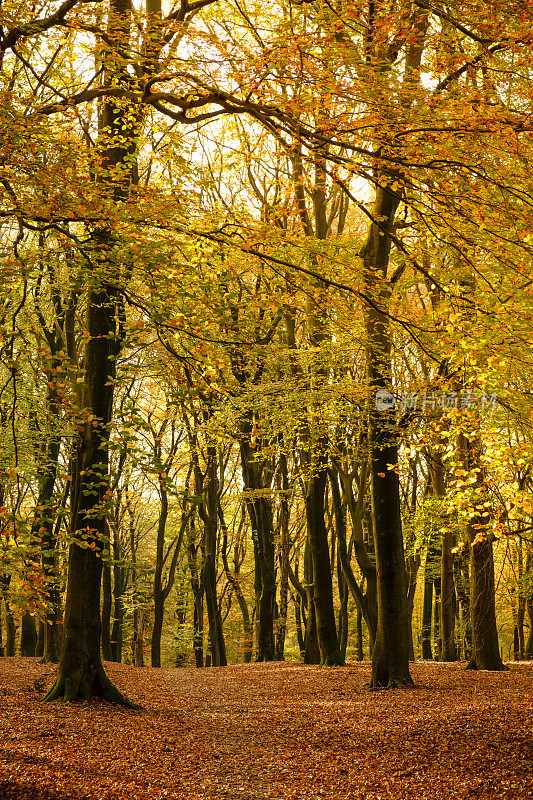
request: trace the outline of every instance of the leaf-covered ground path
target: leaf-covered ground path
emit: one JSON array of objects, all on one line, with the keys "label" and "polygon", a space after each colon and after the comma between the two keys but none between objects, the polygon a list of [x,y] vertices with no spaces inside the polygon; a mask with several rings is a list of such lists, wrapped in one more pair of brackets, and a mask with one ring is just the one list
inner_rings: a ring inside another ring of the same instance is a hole
[{"label": "leaf-covered ground path", "polygon": [[180,798],[191,800],[268,800],[275,798],[346,800],[485,798],[533,798],[533,663],[519,664],[504,673],[465,672],[463,666],[422,663],[411,665],[416,688],[371,694],[363,687],[371,672],[368,663],[328,669],[287,664],[259,664],[207,669],[154,670],[107,664],[108,673],[122,691],[145,708],[130,712],[99,701],[88,705],[42,704],[40,697],[53,679],[53,669],[30,658],[1,658],[0,663],[0,800],[153,800]]}]

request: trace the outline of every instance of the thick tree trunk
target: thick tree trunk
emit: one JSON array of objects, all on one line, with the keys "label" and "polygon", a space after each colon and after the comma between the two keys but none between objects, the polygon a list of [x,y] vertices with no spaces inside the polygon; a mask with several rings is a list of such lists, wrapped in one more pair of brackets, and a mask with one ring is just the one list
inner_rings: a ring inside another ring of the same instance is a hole
[{"label": "thick tree trunk", "polygon": [[[93,694],[129,706],[134,706],[113,685],[105,673],[101,657],[101,630],[100,605],[103,552],[106,544],[105,521],[109,508],[109,440],[113,411],[113,398],[117,358],[121,347],[122,333],[120,329],[121,307],[120,287],[127,276],[114,233],[107,227],[102,227],[93,233],[92,272],[87,282],[86,330],[88,335],[84,357],[85,381],[82,400],[83,427],[79,435],[71,504],[71,530],[73,541],[69,550],[69,565],[62,650],[57,680],[44,699],[88,700]],[[99,162],[96,184],[110,201],[122,203],[127,197],[132,178],[131,161],[134,157],[139,122],[138,108],[125,109],[110,99],[103,104],[99,124]],[[107,22],[108,44],[115,49],[105,52],[103,81],[106,85],[129,80],[123,54],[128,50],[131,19],[131,0],[110,0]]]},{"label": "thick tree trunk", "polygon": [[37,641],[37,631],[35,617],[27,613],[22,616],[21,629],[21,635],[20,652],[21,656],[30,657],[34,657]]},{"label": "thick tree trunk", "polygon": [[[471,517],[467,529],[470,551],[470,605],[472,636],[472,654],[467,669],[506,670],[500,655],[496,617],[493,548],[492,533],[486,530],[486,524],[481,516]],[[477,484],[482,485],[485,479],[481,461],[481,445],[479,441],[469,442],[461,432],[458,439],[458,446],[465,470],[475,470]]]},{"label": "thick tree trunk", "polygon": [[[37,622],[37,640],[35,650],[35,657],[42,658],[44,654],[45,625],[43,620],[39,619]],[[0,648],[1,646],[1,629],[0,631]]]},{"label": "thick tree trunk", "polygon": [[[409,668],[409,632],[407,600],[407,586],[399,501],[399,478],[396,471],[389,466],[397,464],[397,445],[390,443],[391,431],[383,419],[371,424],[372,458],[371,475],[372,508],[377,570],[378,607],[378,621],[376,639],[372,656],[372,671],[371,688],[378,689],[412,684]],[[377,412],[387,415],[392,412]]]},{"label": "thick tree trunk", "polygon": [[500,657],[495,606],[495,595],[493,549],[492,541],[488,539],[476,541],[477,531],[472,529],[469,536],[470,540],[470,594],[472,637],[472,656],[468,665],[468,669],[501,670],[506,669]]},{"label": "thick tree trunk", "polygon": [[100,598],[102,567],[102,554],[105,544],[105,496],[108,485],[108,427],[111,417],[116,349],[115,318],[115,298],[110,287],[90,292],[88,300],[87,327],[89,334],[85,357],[85,384],[84,407],[90,410],[78,447],[78,459],[73,491],[73,508],[72,533],[75,540],[70,547],[63,644],[58,677],[45,699],[88,700],[95,694],[117,703],[133,706],[111,683],[104,672],[100,651]]},{"label": "thick tree trunk", "polygon": [[400,507],[399,477],[397,472],[398,456],[398,431],[394,409],[380,411],[376,407],[376,394],[378,390],[390,391],[391,336],[387,314],[391,289],[386,280],[391,244],[387,231],[391,230],[398,205],[398,197],[386,188],[380,186],[376,192],[374,213],[380,224],[372,223],[363,252],[367,292],[374,302],[365,309],[367,344],[367,367],[370,393],[369,430],[371,462],[370,466],[372,522],[377,572],[377,593],[378,615],[376,639],[372,655],[372,675],[370,687],[374,689],[412,684],[409,668],[409,619],[407,601],[407,580]]}]

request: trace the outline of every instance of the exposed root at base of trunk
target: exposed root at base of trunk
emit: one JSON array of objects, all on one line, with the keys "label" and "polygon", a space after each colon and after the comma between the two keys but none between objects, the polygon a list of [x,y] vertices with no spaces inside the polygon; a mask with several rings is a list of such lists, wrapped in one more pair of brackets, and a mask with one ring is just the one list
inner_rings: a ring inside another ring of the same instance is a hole
[{"label": "exposed root at base of trunk", "polygon": [[338,658],[329,657],[321,662],[320,666],[325,667],[337,667],[344,666],[345,663],[340,657]]},{"label": "exposed root at base of trunk", "polygon": [[500,671],[506,671],[510,668],[504,664],[502,660],[493,662],[490,666],[479,666],[473,658],[467,664],[464,669],[471,670],[475,670]]},{"label": "exposed root at base of trunk", "polygon": [[415,685],[410,675],[402,678],[393,676],[389,677],[388,682],[386,683],[378,681],[376,678],[372,678],[370,682],[363,686],[370,691],[378,691],[402,688],[413,688]]},{"label": "exposed root at base of trunk", "polygon": [[94,697],[99,697],[112,703],[132,709],[138,710],[142,708],[125,697],[114,685],[110,680],[102,667],[92,675],[82,674],[66,677],[60,674],[54,684],[42,700],[46,702],[51,702],[57,700],[61,700],[65,702],[88,702]]}]

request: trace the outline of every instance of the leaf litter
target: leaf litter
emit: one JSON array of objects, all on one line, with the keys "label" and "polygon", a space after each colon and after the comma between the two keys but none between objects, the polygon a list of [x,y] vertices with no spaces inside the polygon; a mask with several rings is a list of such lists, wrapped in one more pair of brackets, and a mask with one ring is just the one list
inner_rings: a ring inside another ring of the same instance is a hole
[{"label": "leaf litter", "polygon": [[41,703],[45,689],[53,683],[55,669],[30,658],[1,658],[0,663],[0,800],[287,800],[447,800],[454,798],[522,800],[533,797],[533,662],[513,663],[506,673],[464,671],[464,665],[421,662],[411,665],[415,688],[375,693],[363,688],[370,678],[370,664],[358,663],[335,669],[287,663],[253,664],[204,669],[153,669],[106,663],[108,674],[124,694],[144,707],[136,712],[95,700],[89,704]]}]

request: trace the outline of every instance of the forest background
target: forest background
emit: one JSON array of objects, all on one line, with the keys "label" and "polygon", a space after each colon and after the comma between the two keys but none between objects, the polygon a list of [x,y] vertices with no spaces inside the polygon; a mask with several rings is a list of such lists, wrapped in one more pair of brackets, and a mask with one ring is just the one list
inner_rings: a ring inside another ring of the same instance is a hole
[{"label": "forest background", "polygon": [[0,507],[3,653],[37,654],[62,665],[49,697],[86,698],[95,692],[124,702],[106,677],[100,660],[220,666],[230,661],[297,659],[333,665],[373,656],[372,686],[409,684],[409,658],[464,659],[473,667],[504,669],[503,658],[533,658],[533,603],[531,387],[532,297],[531,71],[533,6],[527,3],[352,2],[268,3],[204,0],[171,5],[67,0],[61,4],[2,4],[1,20],[0,237],[1,256]]}]

